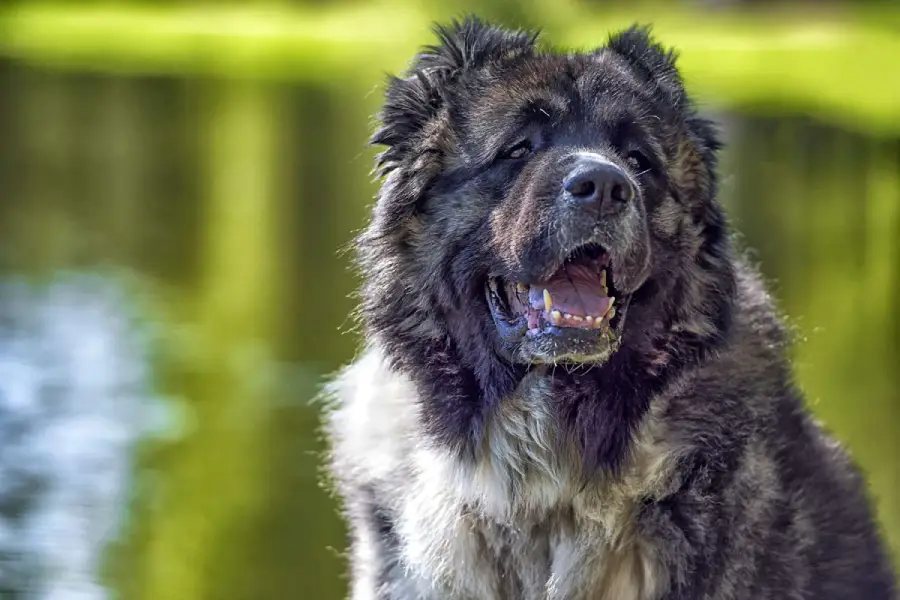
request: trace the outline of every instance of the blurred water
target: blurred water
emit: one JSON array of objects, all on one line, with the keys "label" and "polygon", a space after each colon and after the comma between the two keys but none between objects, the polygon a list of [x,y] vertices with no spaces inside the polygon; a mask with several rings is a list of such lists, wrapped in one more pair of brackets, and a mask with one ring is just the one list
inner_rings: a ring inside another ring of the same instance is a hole
[{"label": "blurred water", "polygon": [[102,600],[112,597],[98,581],[103,550],[119,534],[131,492],[132,459],[136,444],[145,436],[163,433],[172,426],[164,400],[153,393],[148,350],[148,333],[135,318],[133,306],[121,286],[103,276],[74,273],[57,276],[45,285],[7,276],[0,284],[0,597],[40,600]]}]

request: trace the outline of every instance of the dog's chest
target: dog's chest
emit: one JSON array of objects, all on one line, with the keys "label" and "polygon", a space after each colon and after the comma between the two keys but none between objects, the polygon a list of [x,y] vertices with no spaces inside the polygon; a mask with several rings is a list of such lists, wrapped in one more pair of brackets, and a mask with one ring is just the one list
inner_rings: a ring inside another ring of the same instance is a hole
[{"label": "dog's chest", "polygon": [[664,454],[651,444],[637,445],[635,455],[643,457],[632,471],[632,478],[585,489],[581,479],[571,471],[574,462],[555,435],[556,429],[539,388],[532,388],[529,394],[516,397],[501,408],[488,427],[479,460],[466,463],[423,449],[412,460],[418,465],[413,485],[407,488],[399,525],[407,565],[423,580],[439,589],[438,598],[493,600],[656,600],[664,593],[665,572],[656,558],[653,543],[639,533],[637,514],[640,495],[664,468]]},{"label": "dog's chest", "polygon": [[444,589],[455,598],[478,598],[502,600],[654,600],[661,596],[663,581],[662,573],[648,545],[631,532],[627,532],[618,540],[609,540],[602,528],[592,524],[578,523],[571,514],[556,514],[540,525],[516,528],[485,523],[463,523],[462,527],[472,527],[452,542],[455,568],[447,569]]}]

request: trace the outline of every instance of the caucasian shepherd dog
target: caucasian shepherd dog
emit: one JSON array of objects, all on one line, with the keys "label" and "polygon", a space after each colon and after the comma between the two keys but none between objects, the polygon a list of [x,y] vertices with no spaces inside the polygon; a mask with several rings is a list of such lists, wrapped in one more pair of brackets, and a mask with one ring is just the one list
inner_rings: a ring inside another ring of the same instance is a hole
[{"label": "caucasian shepherd dog", "polygon": [[406,77],[391,79],[374,143],[385,147],[377,162],[383,182],[371,221],[357,240],[365,350],[332,383],[327,427],[332,449],[330,468],[351,529],[352,599],[578,600],[729,599],[887,600],[895,598],[895,582],[858,471],[842,450],[810,417],[792,380],[783,327],[760,278],[732,249],[728,224],[716,196],[717,130],[691,107],[671,51],[659,46],[642,27],[619,32],[594,52],[559,54],[538,50],[535,36],[468,20],[437,29],[439,43],[418,53]]}]

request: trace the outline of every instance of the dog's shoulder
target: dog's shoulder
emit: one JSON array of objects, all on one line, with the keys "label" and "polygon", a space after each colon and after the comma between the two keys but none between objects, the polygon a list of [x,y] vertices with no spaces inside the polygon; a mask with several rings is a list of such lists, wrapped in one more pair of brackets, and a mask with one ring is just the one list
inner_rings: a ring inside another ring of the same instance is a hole
[{"label": "dog's shoulder", "polygon": [[[674,547],[687,530],[707,541],[666,564],[674,586],[685,585],[692,577],[717,595],[732,597],[781,597],[811,594],[821,598],[853,597],[865,589],[871,598],[891,598],[891,575],[860,473],[844,448],[809,412],[794,379],[788,358],[791,337],[758,272],[747,264],[739,263],[735,318],[728,342],[705,364],[691,372],[669,398],[664,419],[668,432],[682,443],[684,487],[661,502],[649,504],[640,522],[663,546]],[[668,527],[675,515],[680,519],[678,527]]]},{"label": "dog's shoulder", "polygon": [[414,386],[405,378],[391,370],[381,350],[370,345],[325,385],[323,427],[328,447],[327,485],[337,493],[348,525],[352,572],[351,597],[355,599],[396,598],[429,598],[429,583],[409,571],[405,535],[398,527],[397,518],[406,505],[405,499],[417,486],[413,473],[413,455],[418,442],[418,402]]},{"label": "dog's shoulder", "polygon": [[398,469],[403,470],[404,457],[408,457],[417,438],[418,405],[415,388],[410,381],[390,369],[381,350],[370,346],[331,379],[325,387],[326,406],[324,427],[330,446],[332,472],[339,478],[338,485],[369,486],[396,478]]}]

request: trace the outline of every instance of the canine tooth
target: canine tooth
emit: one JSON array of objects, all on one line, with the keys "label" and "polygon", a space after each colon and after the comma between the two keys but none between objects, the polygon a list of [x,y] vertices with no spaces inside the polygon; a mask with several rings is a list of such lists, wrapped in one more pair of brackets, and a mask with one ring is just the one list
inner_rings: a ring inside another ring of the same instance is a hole
[{"label": "canine tooth", "polygon": [[615,299],[615,297],[610,297],[609,300],[610,300],[609,305],[608,311],[606,312],[609,312],[609,310],[613,310],[613,306]]},{"label": "canine tooth", "polygon": [[544,288],[543,293],[543,297],[545,308],[548,311],[552,310],[553,305],[551,296],[548,290]]},{"label": "canine tooth", "polygon": [[561,319],[562,315],[559,310],[554,310],[550,312],[551,322],[554,324],[558,324]]},{"label": "canine tooth", "polygon": [[610,320],[614,317],[616,313],[615,308],[612,307],[607,311],[606,316],[608,320]]},{"label": "canine tooth", "polygon": [[600,278],[601,284],[606,290],[607,286],[607,276],[606,269],[603,269],[600,274]]}]

